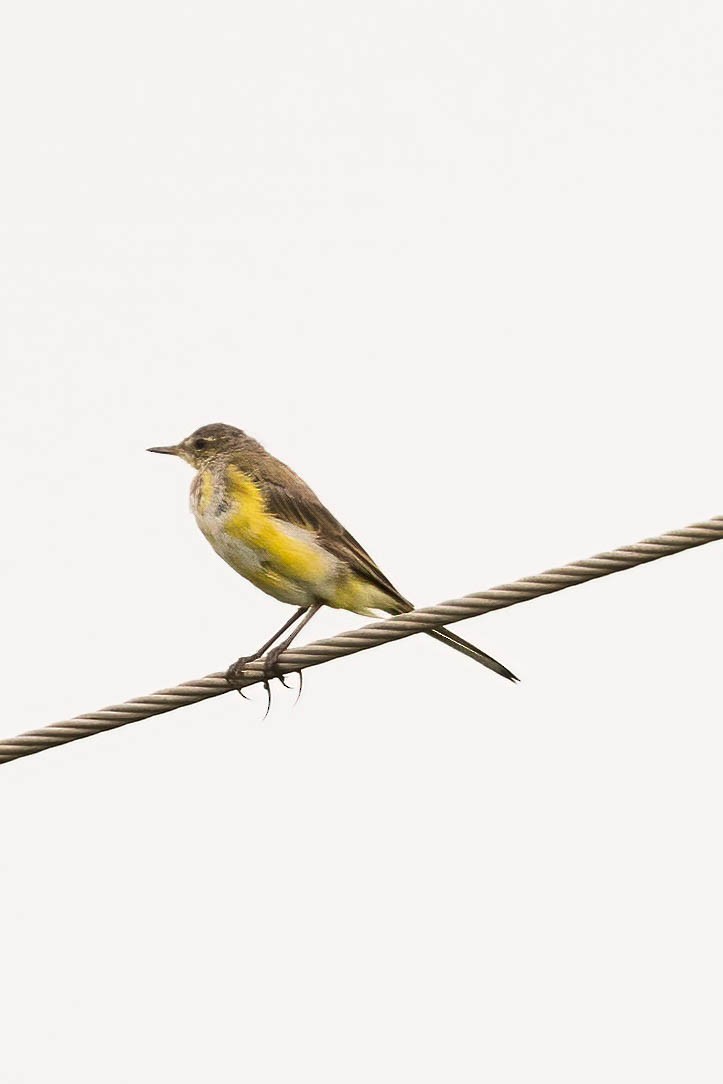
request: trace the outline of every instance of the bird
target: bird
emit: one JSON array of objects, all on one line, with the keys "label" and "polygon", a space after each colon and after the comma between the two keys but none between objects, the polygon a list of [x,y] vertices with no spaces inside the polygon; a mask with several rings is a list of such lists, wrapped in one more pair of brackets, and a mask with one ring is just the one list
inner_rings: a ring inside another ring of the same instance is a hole
[{"label": "bird", "polygon": [[[148,451],[177,457],[188,463],[196,472],[192,482],[190,502],[197,525],[217,554],[244,578],[275,599],[295,607],[295,612],[269,639],[250,655],[240,657],[225,673],[229,685],[241,691],[245,669],[250,662],[264,657],[263,677],[270,704],[269,679],[283,676],[277,668],[279,656],[323,606],[350,611],[361,616],[377,616],[379,612],[394,615],[412,611],[413,605],[396,588],[361,545],[328,510],[316,494],[292,469],[269,453],[258,441],[232,425],[216,423],[202,426],[175,445],[152,447]],[[512,682],[519,680],[509,669],[471,643],[446,628],[428,629],[427,635],[474,660]],[[277,643],[292,628],[289,636]]]}]

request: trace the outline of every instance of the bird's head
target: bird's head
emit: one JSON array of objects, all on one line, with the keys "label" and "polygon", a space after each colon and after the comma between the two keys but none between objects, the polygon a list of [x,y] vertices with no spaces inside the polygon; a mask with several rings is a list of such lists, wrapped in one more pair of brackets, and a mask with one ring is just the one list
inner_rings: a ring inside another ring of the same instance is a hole
[{"label": "bird's head", "polygon": [[242,431],[232,426],[221,423],[215,423],[201,427],[176,445],[153,447],[146,450],[152,452],[180,457],[198,470],[219,455],[242,448],[248,439]]}]

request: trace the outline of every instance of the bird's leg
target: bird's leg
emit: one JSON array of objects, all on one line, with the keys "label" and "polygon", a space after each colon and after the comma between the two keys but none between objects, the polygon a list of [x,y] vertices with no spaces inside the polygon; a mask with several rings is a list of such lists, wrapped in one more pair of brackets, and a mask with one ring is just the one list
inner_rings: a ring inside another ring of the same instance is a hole
[{"label": "bird's leg", "polygon": [[283,682],[283,674],[278,671],[278,660],[280,655],[287,650],[302,628],[306,626],[319,610],[322,604],[318,603],[311,606],[290,636],[267,653],[264,662],[264,686],[269,697],[269,708],[270,706],[270,691],[269,682],[273,677],[277,677]]},{"label": "bird's leg", "polygon": [[308,607],[303,606],[298,608],[287,622],[255,652],[249,656],[240,658],[230,666],[226,673],[226,681],[243,695],[242,679],[246,667],[249,663],[260,659],[276,640],[307,612]]}]

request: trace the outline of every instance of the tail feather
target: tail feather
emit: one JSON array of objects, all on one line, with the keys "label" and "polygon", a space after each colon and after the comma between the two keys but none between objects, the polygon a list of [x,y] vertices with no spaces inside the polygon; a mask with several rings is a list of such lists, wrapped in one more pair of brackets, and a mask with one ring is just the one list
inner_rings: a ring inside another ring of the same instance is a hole
[{"label": "tail feather", "polygon": [[428,630],[428,635],[442,643],[447,645],[475,660],[501,676],[513,682],[520,681],[513,673],[502,664],[472,644],[457,635],[446,628]]},{"label": "tail feather", "polygon": [[[480,663],[499,675],[513,682],[519,682],[519,678],[503,665],[480,649],[448,629],[446,627],[428,630],[426,634]],[[397,614],[408,612],[414,609],[413,603],[396,592],[390,596],[392,601],[385,604],[384,608],[388,613]]]}]

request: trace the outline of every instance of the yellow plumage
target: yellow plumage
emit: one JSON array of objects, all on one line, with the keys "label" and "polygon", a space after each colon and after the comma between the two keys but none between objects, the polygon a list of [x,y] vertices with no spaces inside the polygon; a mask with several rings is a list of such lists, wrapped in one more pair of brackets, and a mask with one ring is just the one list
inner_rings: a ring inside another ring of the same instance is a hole
[{"label": "yellow plumage", "polygon": [[282,601],[297,605],[310,605],[319,600],[334,608],[346,609],[365,615],[389,606],[389,597],[377,587],[358,575],[325,548],[316,531],[301,524],[283,520],[270,510],[262,489],[250,475],[231,463],[220,470],[203,470],[198,474],[193,486],[192,505],[199,526],[216,551],[238,572],[260,589]]},{"label": "yellow plumage", "polygon": [[224,522],[225,529],[238,539],[259,550],[281,575],[289,579],[298,579],[310,584],[325,576],[327,563],[318,546],[311,541],[291,536],[286,525],[268,512],[261,490],[252,480],[232,465],[226,472],[227,487],[226,491],[231,504],[231,509]]}]

